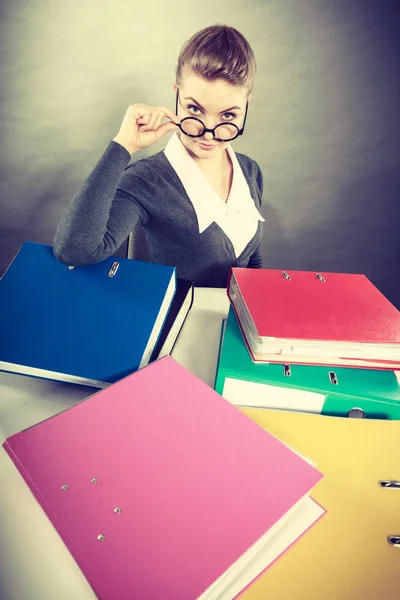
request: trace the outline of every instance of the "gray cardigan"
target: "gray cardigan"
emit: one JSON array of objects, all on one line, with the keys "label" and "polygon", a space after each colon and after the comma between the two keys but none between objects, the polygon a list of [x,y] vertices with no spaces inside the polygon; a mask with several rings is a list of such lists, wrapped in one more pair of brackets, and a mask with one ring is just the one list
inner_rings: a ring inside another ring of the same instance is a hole
[{"label": "gray cardigan", "polygon": [[[260,242],[264,225],[259,221],[257,233],[237,258],[229,238],[215,222],[200,234],[195,210],[180,180],[163,151],[129,164],[130,156],[126,149],[112,140],[80,189],[68,205],[58,225],[54,241],[54,255],[63,263],[75,266],[82,266],[99,262],[109,257],[119,248],[136,226],[142,226],[146,237],[151,262],[175,266],[179,277],[193,281],[198,287],[226,287],[231,267],[261,268]],[[262,172],[256,162],[243,154],[235,153],[249,187],[257,209],[261,207],[263,188]]]}]

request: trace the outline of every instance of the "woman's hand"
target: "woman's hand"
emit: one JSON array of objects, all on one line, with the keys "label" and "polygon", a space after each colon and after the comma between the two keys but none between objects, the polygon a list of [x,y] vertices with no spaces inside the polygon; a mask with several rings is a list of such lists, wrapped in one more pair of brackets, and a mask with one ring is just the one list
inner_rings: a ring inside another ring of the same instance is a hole
[{"label": "woman's hand", "polygon": [[[166,134],[174,130],[180,122],[179,117],[166,107],[152,107],[142,104],[129,105],[118,133],[112,140],[123,146],[131,155],[141,149],[148,147],[157,142]],[[171,120],[167,122],[163,122],[166,118]]]}]

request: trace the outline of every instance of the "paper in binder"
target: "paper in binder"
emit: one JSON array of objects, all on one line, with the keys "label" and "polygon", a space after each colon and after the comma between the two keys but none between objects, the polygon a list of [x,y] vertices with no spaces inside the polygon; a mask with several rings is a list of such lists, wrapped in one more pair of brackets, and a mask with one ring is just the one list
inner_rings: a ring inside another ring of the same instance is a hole
[{"label": "paper in binder", "polygon": [[101,387],[108,385],[148,364],[174,296],[176,287],[176,273],[173,267],[113,257],[85,267],[69,267],[56,259],[51,246],[26,241],[2,277],[0,288],[0,370],[39,377]]},{"label": "paper in binder", "polygon": [[332,365],[363,368],[400,369],[400,313],[364,275],[340,273],[318,273],[306,271],[283,271],[268,269],[254,269],[232,268],[227,293],[236,314],[251,356],[255,362],[265,362]]},{"label": "paper in binder", "polygon": [[397,375],[394,371],[373,369],[360,369],[331,366],[313,366],[297,364],[262,363],[256,364],[249,355],[233,309],[230,307],[227,319],[223,328],[215,385],[215,390],[232,403],[238,406],[249,406],[263,408],[310,412],[333,416],[391,419],[400,419],[400,383]]}]

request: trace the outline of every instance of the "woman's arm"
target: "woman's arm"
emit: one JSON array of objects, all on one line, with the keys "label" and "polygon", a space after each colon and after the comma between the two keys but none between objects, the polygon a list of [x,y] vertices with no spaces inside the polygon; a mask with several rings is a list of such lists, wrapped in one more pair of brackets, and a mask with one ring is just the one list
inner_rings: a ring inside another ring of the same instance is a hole
[{"label": "woman's arm", "polygon": [[[248,268],[262,268],[261,244],[259,243],[255,250],[249,259]],[[260,195],[260,202],[259,211],[261,208],[262,199],[264,187],[263,175],[261,170],[258,164],[254,161],[256,168],[256,180]]]},{"label": "woman's arm", "polygon": [[260,195],[260,208],[259,206],[260,210],[262,205],[262,200],[264,189],[264,180],[262,171],[258,164],[254,160],[254,162],[256,166],[256,179],[257,185],[259,189]]},{"label": "woman's arm", "polygon": [[109,257],[118,249],[138,223],[145,224],[148,219],[148,214],[139,201],[143,180],[138,176],[137,181],[138,187],[134,190],[124,190],[118,187],[122,176],[130,160],[131,156],[123,146],[116,142],[112,141],[91,173],[65,210],[58,225],[54,240],[54,253],[58,260],[66,264],[76,266],[82,266],[99,262]]},{"label": "woman's arm", "polygon": [[261,244],[259,243],[255,250],[251,256],[248,263],[247,268],[262,268]]},{"label": "woman's arm", "polygon": [[[96,166],[65,211],[58,225],[54,241],[54,254],[61,262],[74,266],[81,266],[99,262],[112,255],[125,240],[139,222],[144,225],[150,217],[141,202],[147,192],[152,200],[154,195],[150,192],[146,172],[141,171],[139,161],[131,168],[128,187],[124,188],[124,183],[121,179],[132,155],[141,149],[146,148],[158,141],[167,133],[176,129],[180,119],[167,107],[150,107],[140,103],[128,107],[117,135],[112,140]],[[172,119],[163,124],[165,118]]]}]

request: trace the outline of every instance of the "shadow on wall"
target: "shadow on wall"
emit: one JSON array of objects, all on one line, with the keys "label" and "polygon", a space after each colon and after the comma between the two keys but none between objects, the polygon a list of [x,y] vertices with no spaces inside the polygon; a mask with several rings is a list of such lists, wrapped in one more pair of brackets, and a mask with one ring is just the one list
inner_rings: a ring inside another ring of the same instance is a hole
[{"label": "shadow on wall", "polygon": [[[292,232],[285,231],[278,214],[273,210],[266,210],[265,217],[272,220],[266,224],[264,245],[265,267],[272,268],[333,272],[364,273],[376,286],[396,307],[400,309],[400,235],[393,236],[393,225],[400,222],[400,203],[397,198],[400,187],[400,173],[394,167],[381,174],[378,179],[375,172],[357,181],[347,182],[343,189],[335,191],[335,196],[332,200],[333,210],[324,214],[325,220],[316,224],[311,228],[296,229]],[[364,269],[360,272],[360,265],[365,265]],[[279,259],[274,259],[274,252]]]},{"label": "shadow on wall", "polygon": [[[129,104],[136,102],[150,103],[144,91],[136,89],[133,94],[131,82],[122,82],[117,80],[114,87],[115,96],[119,99],[118,103],[103,107],[104,113],[101,131],[107,131],[108,135],[99,140],[98,132],[88,131],[86,140],[77,139],[75,147],[53,147],[49,144],[45,151],[35,150],[35,136],[32,137],[23,166],[13,163],[2,169],[0,181],[0,195],[7,217],[0,224],[0,277],[25,241],[30,241],[52,245],[57,225],[64,210],[74,195],[78,191],[112,139],[117,133]],[[161,149],[163,140],[161,142],[143,151],[137,158],[143,158]],[[114,254],[121,257],[126,256],[127,241]],[[139,231],[136,242],[142,255],[143,235]],[[15,197],[21,198],[18,203],[12,202]],[[57,139],[63,139],[61,134]]]},{"label": "shadow on wall", "polygon": [[[25,204],[24,214],[19,213],[18,217],[24,216],[22,224],[20,219],[16,219],[13,227],[8,223],[0,225],[0,246],[1,276],[23,243],[29,241],[52,245],[57,224],[65,207],[83,182],[77,180],[75,186],[71,185],[71,168],[67,166],[61,169],[47,173],[44,177],[37,177],[37,186],[31,185],[29,203]],[[119,256],[126,256],[126,241],[115,254]],[[13,252],[10,254],[10,247]]]},{"label": "shadow on wall", "polygon": [[281,217],[278,210],[274,206],[263,199],[262,214],[265,220],[263,238],[261,243],[263,260],[263,268],[274,269],[280,269],[284,270],[289,268],[293,261],[294,251],[293,245],[289,235],[285,232]]},{"label": "shadow on wall", "polygon": [[42,173],[31,171],[31,183],[29,187],[29,199],[24,198],[24,211],[18,210],[17,206],[15,212],[9,213],[7,221],[0,224],[0,249],[1,271],[3,272],[25,241],[29,241],[52,244],[55,231],[54,225],[58,220],[64,207],[71,198],[71,170],[69,165],[58,169],[52,169]]}]

